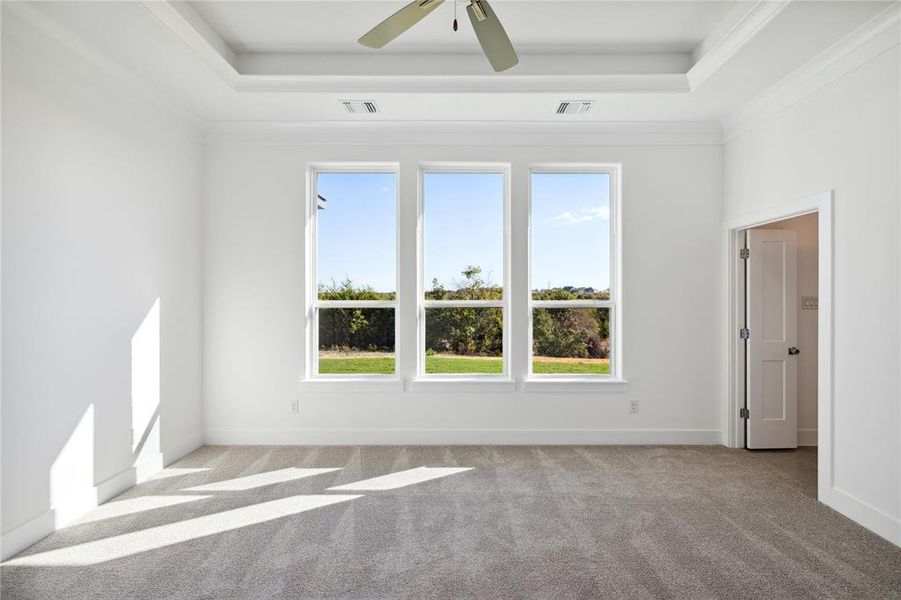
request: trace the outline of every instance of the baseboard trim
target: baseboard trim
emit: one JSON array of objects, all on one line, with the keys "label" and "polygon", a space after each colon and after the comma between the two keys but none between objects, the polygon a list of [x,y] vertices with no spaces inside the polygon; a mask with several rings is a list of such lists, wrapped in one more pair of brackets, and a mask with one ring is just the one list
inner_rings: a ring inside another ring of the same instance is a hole
[{"label": "baseboard trim", "polygon": [[12,557],[41,539],[57,530],[54,510],[47,510],[36,517],[0,536],[0,562]]},{"label": "baseboard trim", "polygon": [[135,485],[135,467],[131,467],[99,483],[95,486],[96,494],[96,504],[98,505],[117,496]]},{"label": "baseboard trim", "polygon": [[810,429],[797,429],[797,442],[798,446],[809,447],[816,447],[818,444],[818,431],[815,427]]},{"label": "baseboard trim", "polygon": [[72,505],[49,509],[32,519],[0,536],[0,561],[5,561],[55,531],[67,525],[90,510],[126,491],[159,471],[166,465],[188,454],[203,444],[203,434],[196,434],[173,445],[166,451],[152,456],[90,487],[75,491],[65,496],[79,499]]},{"label": "baseboard trim", "polygon": [[171,445],[168,449],[164,450],[162,454],[163,458],[163,465],[168,465],[177,460],[178,460],[204,445],[204,437],[202,432],[199,432]]},{"label": "baseboard trim", "polygon": [[203,445],[203,434],[196,434],[173,445],[166,450],[151,456],[112,477],[101,482],[96,485],[98,505],[122,493],[135,485],[144,481],[161,470],[167,465],[187,455]]},{"label": "baseboard trim", "polygon": [[901,547],[901,519],[894,517],[840,489],[833,487],[828,493],[828,498],[821,498],[822,502],[833,509],[896,545]]},{"label": "baseboard trim", "polygon": [[630,430],[581,429],[528,430],[524,429],[468,429],[464,430],[442,429],[317,429],[256,430],[238,429],[215,429],[206,431],[205,438],[206,444],[227,445],[534,445],[720,445],[722,432],[718,429]]}]

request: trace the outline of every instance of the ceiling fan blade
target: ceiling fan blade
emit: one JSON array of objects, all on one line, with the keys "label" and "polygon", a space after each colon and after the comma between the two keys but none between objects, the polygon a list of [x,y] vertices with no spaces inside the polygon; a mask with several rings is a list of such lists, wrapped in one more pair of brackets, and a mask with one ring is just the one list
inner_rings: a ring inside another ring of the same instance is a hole
[{"label": "ceiling fan blade", "polygon": [[473,0],[467,7],[467,11],[478,40],[493,69],[497,72],[504,71],[518,64],[518,57],[504,29],[496,15],[486,0]]},{"label": "ceiling fan blade", "polygon": [[360,38],[358,42],[362,45],[372,48],[381,48],[388,44],[421,20],[441,4],[445,0],[415,0],[390,16]]}]

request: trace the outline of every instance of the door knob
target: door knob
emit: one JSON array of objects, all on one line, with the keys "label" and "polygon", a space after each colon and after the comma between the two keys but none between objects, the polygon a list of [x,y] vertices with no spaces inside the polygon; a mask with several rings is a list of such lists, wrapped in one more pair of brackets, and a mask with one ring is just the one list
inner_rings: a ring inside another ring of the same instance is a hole
[{"label": "door knob", "polygon": [[791,355],[797,355],[801,352],[800,351],[797,347],[790,347],[788,350],[788,354]]}]

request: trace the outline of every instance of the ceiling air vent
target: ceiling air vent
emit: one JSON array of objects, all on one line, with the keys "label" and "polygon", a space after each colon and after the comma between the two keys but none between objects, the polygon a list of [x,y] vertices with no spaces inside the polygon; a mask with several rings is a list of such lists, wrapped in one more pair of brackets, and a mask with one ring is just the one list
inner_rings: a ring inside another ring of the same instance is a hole
[{"label": "ceiling air vent", "polygon": [[556,113],[558,115],[575,115],[588,113],[592,108],[594,101],[592,100],[574,100],[561,102],[557,108]]},{"label": "ceiling air vent", "polygon": [[348,113],[355,114],[374,114],[379,112],[378,107],[374,101],[360,100],[343,100],[341,101]]}]

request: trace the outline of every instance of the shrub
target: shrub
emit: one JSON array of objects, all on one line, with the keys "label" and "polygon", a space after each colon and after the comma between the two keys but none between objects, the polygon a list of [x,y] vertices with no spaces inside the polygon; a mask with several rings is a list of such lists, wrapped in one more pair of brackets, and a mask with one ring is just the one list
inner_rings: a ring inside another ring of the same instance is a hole
[{"label": "shrub", "polygon": [[[426,349],[435,352],[450,352],[461,355],[499,355],[502,351],[503,310],[499,308],[487,308],[449,307],[447,308],[433,308],[426,311]],[[435,279],[432,283],[432,289],[426,292],[426,298],[434,300],[502,300],[502,289],[483,277],[481,268],[470,265],[461,272],[463,279],[456,282],[457,290],[448,290]]]},{"label": "shrub", "polygon": [[[608,310],[576,308],[549,309],[535,308],[533,318],[533,351],[542,356],[585,358],[606,358],[609,354]],[[503,341],[503,312],[501,308],[456,308],[433,308],[426,311],[426,356],[433,356],[441,351],[463,355],[501,355]],[[319,348],[338,348],[350,350],[394,351],[394,311],[385,309],[320,309]],[[445,300],[500,300],[503,296],[502,288],[491,283],[478,266],[469,266],[461,272],[463,278],[455,283],[456,289],[447,289],[435,279],[426,295],[426,299]],[[338,284],[321,285],[318,291],[321,300],[394,300],[395,293],[378,292],[369,287],[357,287],[348,279]],[[533,291],[533,300],[609,299],[609,292],[568,286]]]}]

